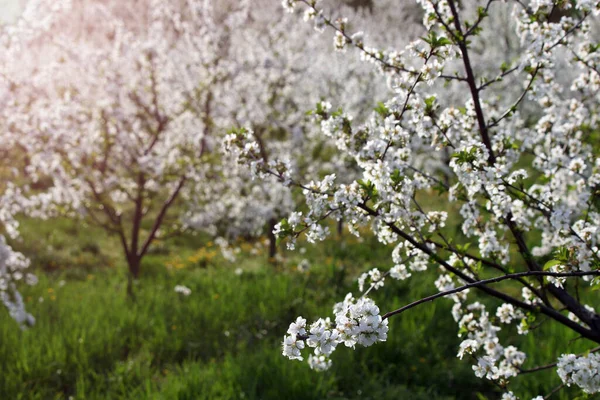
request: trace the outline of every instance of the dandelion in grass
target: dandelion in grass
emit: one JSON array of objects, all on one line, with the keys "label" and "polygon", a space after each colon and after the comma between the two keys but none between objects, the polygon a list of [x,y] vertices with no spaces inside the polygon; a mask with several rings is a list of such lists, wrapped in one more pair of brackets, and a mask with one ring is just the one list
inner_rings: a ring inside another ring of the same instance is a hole
[{"label": "dandelion in grass", "polygon": [[177,293],[181,294],[186,297],[190,295],[191,295],[192,292],[191,289],[185,286],[181,285],[176,285],[174,289],[176,293]]}]

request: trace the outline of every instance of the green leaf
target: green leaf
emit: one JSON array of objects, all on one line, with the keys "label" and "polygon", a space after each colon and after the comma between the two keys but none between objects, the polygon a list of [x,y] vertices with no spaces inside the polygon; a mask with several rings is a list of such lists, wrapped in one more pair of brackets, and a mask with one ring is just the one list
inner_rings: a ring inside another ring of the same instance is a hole
[{"label": "green leaf", "polygon": [[395,184],[393,185],[397,185],[404,180],[404,176],[402,175],[401,174],[400,170],[396,169],[395,169],[390,176],[392,181]]},{"label": "green leaf", "polygon": [[383,102],[378,102],[377,107],[373,110],[382,117],[384,118],[388,116],[390,113],[390,111]]},{"label": "green leaf", "polygon": [[437,44],[440,46],[451,45],[452,43],[448,38],[444,37],[439,37],[438,40]]},{"label": "green leaf", "polygon": [[470,244],[472,243],[468,242],[463,245],[458,244],[456,247],[461,253],[466,253],[469,248],[472,245]]},{"label": "green leaf", "polygon": [[358,180],[357,183],[361,186],[368,198],[374,199],[378,196],[377,191],[374,184],[372,182],[363,180]]},{"label": "green leaf", "polygon": [[478,17],[480,20],[488,16],[488,12],[484,9],[486,8],[480,6],[477,10],[478,16]]},{"label": "green leaf", "polygon": [[435,105],[436,98],[435,96],[431,96],[429,97],[428,97],[424,100],[425,104],[425,113],[426,115],[430,115],[433,113]]},{"label": "green leaf", "polygon": [[547,262],[546,263],[543,268],[544,271],[548,270],[553,267],[557,265],[558,265],[562,264],[562,261],[558,260],[551,260]]},{"label": "green leaf", "polygon": [[439,47],[452,44],[452,42],[447,38],[442,36],[438,37],[436,32],[434,31],[430,31],[428,36],[426,37],[421,37],[421,39],[427,43],[433,48]]}]

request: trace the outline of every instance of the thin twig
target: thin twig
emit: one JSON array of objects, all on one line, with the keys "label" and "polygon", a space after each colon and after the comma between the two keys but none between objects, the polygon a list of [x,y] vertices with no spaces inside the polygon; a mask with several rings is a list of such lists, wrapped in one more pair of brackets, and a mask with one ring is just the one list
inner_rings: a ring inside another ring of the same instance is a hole
[{"label": "thin twig", "polygon": [[532,271],[516,273],[470,283],[457,288],[441,292],[421,299],[411,303],[396,310],[384,314],[382,318],[385,319],[403,312],[426,302],[432,301],[438,298],[461,292],[468,289],[487,285],[493,283],[499,282],[504,280],[513,279],[526,276],[541,276],[564,277],[579,277],[592,275],[596,276],[600,276],[600,271],[577,271],[560,273],[562,272]]},{"label": "thin twig", "polygon": [[[559,363],[555,362],[554,362],[549,364],[519,371],[520,374],[531,373],[552,368],[556,366]],[[600,346],[599,346],[592,349],[578,355],[578,357],[582,356],[588,353],[594,353],[598,351],[600,351]]]}]

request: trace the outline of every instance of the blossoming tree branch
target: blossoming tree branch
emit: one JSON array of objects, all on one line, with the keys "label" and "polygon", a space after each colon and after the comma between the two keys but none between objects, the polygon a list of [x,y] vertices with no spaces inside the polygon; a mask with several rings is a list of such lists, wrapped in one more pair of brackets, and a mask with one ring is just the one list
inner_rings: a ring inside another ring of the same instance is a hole
[{"label": "blossoming tree branch", "polygon": [[[600,2],[589,0],[474,1],[417,0],[423,11],[424,35],[399,51],[369,46],[368,35],[315,0],[283,0],[283,7],[291,13],[301,13],[320,30],[326,28],[333,33],[333,48],[371,64],[394,91],[388,100],[379,104],[370,118],[358,123],[341,107],[322,100],[311,114],[324,136],[335,142],[338,152],[352,158],[361,172],[360,178],[343,184],[334,173],[308,183],[296,180],[288,162],[261,156],[260,145],[251,129],[241,129],[227,136],[226,147],[260,177],[278,180],[284,185],[302,188],[308,209],[292,213],[275,227],[275,235],[287,238],[290,249],[301,235],[311,242],[323,240],[329,233],[328,219],[343,219],[351,232],[359,236],[359,228],[368,225],[381,242],[392,247],[391,269],[366,271],[358,280],[361,296],[350,294],[334,307],[334,317],[321,318],[309,324],[300,316],[291,324],[283,342],[283,356],[302,361],[306,348],[314,349],[307,359],[313,369],[324,370],[331,366],[331,355],[338,345],[353,348],[385,341],[389,333],[388,320],[424,303],[444,297],[453,300],[452,315],[459,328],[458,357],[472,359],[475,376],[492,381],[504,390],[503,400],[519,398],[510,389],[510,380],[520,374],[555,367],[564,385],[575,385],[588,394],[600,392],[600,356],[595,353],[600,339],[600,316],[590,302],[600,280],[600,165],[598,131],[600,75],[599,50]],[[562,325],[576,333],[590,348],[585,354],[560,353],[545,366],[526,366],[527,355],[508,341],[509,334],[536,335],[540,321]],[[434,284],[440,292],[384,314],[369,296],[390,279],[403,280],[433,267],[438,271]],[[500,16],[508,16],[512,32],[508,34],[518,51],[493,58],[499,64],[482,67],[476,49],[504,38],[489,31]],[[433,161],[445,160],[446,170],[432,170],[417,161],[424,154]],[[446,224],[458,218],[461,232],[449,234]]]}]

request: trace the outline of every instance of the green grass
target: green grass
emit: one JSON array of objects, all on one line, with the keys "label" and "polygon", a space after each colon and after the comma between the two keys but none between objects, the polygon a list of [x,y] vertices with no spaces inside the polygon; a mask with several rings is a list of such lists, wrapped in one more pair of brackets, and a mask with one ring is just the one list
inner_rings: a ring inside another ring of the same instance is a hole
[{"label": "green grass", "polygon": [[[1,399],[270,399],[478,399],[478,394],[490,399],[499,398],[499,390],[474,376],[469,361],[457,360],[457,328],[449,313],[451,303],[448,299],[429,303],[391,319],[389,341],[367,348],[347,349],[342,346],[333,354],[333,369],[322,374],[311,371],[306,363],[286,360],[280,353],[280,343],[289,323],[299,314],[310,320],[331,314],[331,306],[349,291],[357,291],[354,279],[359,272],[374,267],[389,268],[391,252],[368,237],[362,243],[351,237],[328,241],[316,247],[307,247],[307,254],[286,253],[287,258],[275,266],[267,263],[264,254],[251,256],[246,250],[235,265],[220,259],[202,236],[184,238],[160,244],[143,262],[142,277],[136,286],[136,302],[125,297],[125,271],[116,242],[97,231],[62,219],[41,224],[25,221],[22,228],[25,240],[14,245],[31,256],[41,282],[23,290],[30,312],[38,319],[35,326],[22,332],[5,312],[0,312],[0,387]],[[436,291],[430,279],[434,272],[416,275],[405,283],[391,283],[373,295],[384,312]],[[522,343],[531,356],[526,368],[554,361],[572,334],[555,325],[541,326],[543,340],[528,338]],[[530,396],[547,393],[560,382],[553,370],[515,380],[520,394]],[[312,261],[310,273],[300,273],[293,268],[303,256]],[[179,296],[172,288],[181,283],[192,289],[190,297]],[[585,344],[575,340],[568,351],[583,349]],[[571,399],[575,392],[563,391],[555,398]],[[523,339],[515,335],[508,340],[517,343]],[[244,271],[240,276],[234,272],[239,266]]]}]

